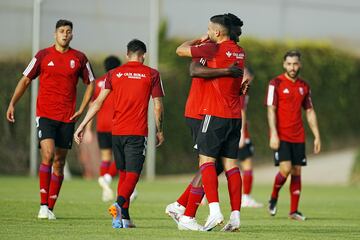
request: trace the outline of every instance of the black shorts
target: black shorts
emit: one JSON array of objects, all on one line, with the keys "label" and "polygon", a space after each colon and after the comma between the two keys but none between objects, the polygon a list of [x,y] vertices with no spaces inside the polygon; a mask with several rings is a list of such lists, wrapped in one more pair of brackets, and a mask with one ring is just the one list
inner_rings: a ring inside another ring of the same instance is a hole
[{"label": "black shorts", "polygon": [[196,142],[197,137],[202,121],[203,120],[192,118],[190,118],[186,117],[186,123],[190,129],[192,138],[193,140],[194,148],[197,149]]},{"label": "black shorts", "polygon": [[245,146],[239,149],[238,152],[238,159],[241,161],[243,161],[250,157],[252,157],[254,154],[254,147],[251,141],[249,139],[249,141],[245,143]]},{"label": "black shorts", "polygon": [[145,161],[145,157],[147,142],[147,138],[143,136],[139,136],[129,135],[125,136],[113,135],[112,138],[112,146],[116,165],[117,169],[121,170],[125,170],[128,172],[135,172],[139,174],[141,173],[144,161]]},{"label": "black shorts", "polygon": [[73,138],[75,123],[67,123],[41,117],[37,117],[36,120],[37,131],[39,143],[39,149],[40,147],[40,142],[45,139],[54,139],[56,147],[66,149],[71,149],[73,140]]},{"label": "black shorts", "polygon": [[97,137],[100,149],[111,149],[112,147],[112,133],[110,132],[97,132]]},{"label": "black shorts", "polygon": [[233,159],[237,159],[238,153],[238,148],[240,137],[241,119],[229,119],[206,115],[201,124],[196,142],[199,150],[199,153],[206,156],[216,158],[220,157],[224,157]]},{"label": "black shorts", "polygon": [[307,165],[307,161],[305,153],[305,143],[293,143],[282,141],[280,141],[280,146],[278,150],[274,152],[274,156],[275,166],[279,166],[279,163],[283,161],[291,161],[291,165],[305,166]]}]

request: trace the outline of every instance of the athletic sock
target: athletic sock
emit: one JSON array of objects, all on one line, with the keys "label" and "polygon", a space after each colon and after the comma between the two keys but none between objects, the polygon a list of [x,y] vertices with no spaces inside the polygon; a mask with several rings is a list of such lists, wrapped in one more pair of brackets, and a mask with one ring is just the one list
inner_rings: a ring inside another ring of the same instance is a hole
[{"label": "athletic sock", "polygon": [[120,189],[122,188],[124,181],[125,183],[126,175],[126,171],[122,170],[117,171],[119,172],[119,175],[117,189],[117,193],[118,197],[120,193]]},{"label": "athletic sock", "polygon": [[216,172],[215,163],[211,162],[206,162],[208,163],[205,163],[200,166],[200,170],[202,175],[202,180],[206,197],[208,201],[208,203],[219,202],[218,189],[218,180]]},{"label": "athletic sock", "polygon": [[108,174],[109,174],[113,177],[117,176],[118,174],[118,172],[115,161],[111,161],[110,168],[109,166]]},{"label": "athletic sock", "polygon": [[282,176],[280,172],[279,171],[277,175],[276,175],[273,187],[273,190],[271,196],[272,199],[278,199],[278,195],[281,188],[284,184],[285,183],[287,178],[283,176]]},{"label": "athletic sock", "polygon": [[238,167],[235,167],[225,172],[227,178],[228,186],[229,198],[230,196],[231,210],[234,211],[240,211],[241,204],[242,184],[241,178],[240,171]]},{"label": "athletic sock", "polygon": [[[123,182],[119,192],[118,195],[118,200],[119,198],[119,197],[123,197],[126,201],[129,201],[130,196],[134,190],[137,183],[140,175],[138,173],[132,172],[126,172],[126,176],[124,182]],[[118,202],[121,207],[123,206],[125,202],[122,202],[121,204]]]},{"label": "athletic sock", "polygon": [[61,187],[64,177],[65,176],[58,176],[54,174],[52,174],[51,179],[49,190],[48,205],[48,206],[51,211],[54,207],[57,200],[58,199]]},{"label": "athletic sock", "polygon": [[192,188],[192,184],[189,184],[185,190],[177,200],[177,204],[178,203],[184,207],[188,206],[187,205],[190,192],[191,188]]},{"label": "athletic sock", "polygon": [[108,173],[111,162],[109,161],[105,161],[103,159],[100,165],[100,176],[102,176],[107,173]]},{"label": "athletic sock", "polygon": [[247,171],[243,171],[243,176],[242,174],[243,182],[243,194],[249,195],[251,194],[253,179],[253,171],[251,170],[245,170]]},{"label": "athletic sock", "polygon": [[298,207],[301,190],[301,176],[295,176],[291,175],[290,189],[291,201],[290,213],[292,213],[298,211]]},{"label": "athletic sock", "polygon": [[186,211],[185,209],[184,215],[190,217],[195,217],[196,213],[197,210],[199,206],[204,195],[204,191],[203,187],[192,187],[189,194],[188,202],[186,206]]},{"label": "athletic sock", "polygon": [[40,191],[41,205],[47,205],[48,203],[48,198],[49,188],[51,177],[51,167],[52,166],[41,163],[39,169],[39,181]]}]

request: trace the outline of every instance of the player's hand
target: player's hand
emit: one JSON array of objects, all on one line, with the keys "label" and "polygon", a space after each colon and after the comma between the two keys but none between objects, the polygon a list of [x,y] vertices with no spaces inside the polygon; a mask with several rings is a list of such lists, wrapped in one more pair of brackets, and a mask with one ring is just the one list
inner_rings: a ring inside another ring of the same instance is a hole
[{"label": "player's hand", "polygon": [[70,119],[71,121],[75,120],[76,122],[81,115],[82,113],[82,111],[78,111],[74,113],[75,114],[71,116]]},{"label": "player's hand", "polygon": [[234,63],[228,68],[230,73],[230,76],[234,78],[238,78],[243,76],[243,70],[240,68],[239,67],[237,62]]},{"label": "player's hand", "polygon": [[84,131],[83,127],[80,127],[80,125],[76,131],[75,130],[74,137],[74,141],[78,144],[80,144],[81,143],[83,139]]},{"label": "player's hand", "polygon": [[246,80],[242,82],[240,90],[240,95],[246,95],[248,92],[250,87],[250,83],[248,79],[246,79]]},{"label": "player's hand", "polygon": [[156,147],[158,147],[162,145],[165,139],[164,140],[164,136],[163,132],[157,132],[156,135]]},{"label": "player's hand", "polygon": [[321,149],[321,142],[320,138],[315,138],[314,143],[314,153],[316,154],[320,153]]},{"label": "player's hand", "polygon": [[245,138],[242,133],[240,139],[239,144],[239,148],[243,148],[245,145]]},{"label": "player's hand", "polygon": [[15,110],[13,105],[9,105],[8,109],[7,110],[6,117],[8,121],[13,123],[15,122],[14,113]]},{"label": "player's hand", "polygon": [[280,142],[279,138],[277,134],[271,134],[270,138],[270,142],[269,145],[272,150],[278,150],[280,146]]}]

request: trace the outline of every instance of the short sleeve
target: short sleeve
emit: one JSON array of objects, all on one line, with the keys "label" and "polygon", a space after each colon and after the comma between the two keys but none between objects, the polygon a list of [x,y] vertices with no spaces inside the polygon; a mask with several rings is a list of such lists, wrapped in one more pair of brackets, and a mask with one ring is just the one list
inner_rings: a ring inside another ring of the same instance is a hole
[{"label": "short sleeve", "polygon": [[191,49],[191,56],[194,58],[199,58],[212,59],[216,53],[218,49],[218,45],[214,43],[210,43],[208,42],[199,45],[191,46],[190,51]]},{"label": "short sleeve", "polygon": [[25,70],[24,69],[23,75],[27,77],[32,80],[36,78],[40,75],[41,69],[41,63],[43,59],[46,54],[46,51],[44,50],[40,50],[32,59]]},{"label": "short sleeve", "polygon": [[162,83],[159,72],[154,69],[151,69],[151,94],[152,98],[161,97],[162,97],[165,95]]},{"label": "short sleeve", "polygon": [[265,101],[265,105],[268,106],[277,106],[278,102],[278,98],[276,89],[277,87],[276,81],[275,80],[271,80],[269,83],[266,95]]},{"label": "short sleeve", "polygon": [[83,60],[82,58],[81,63],[82,63],[81,70],[81,78],[82,78],[84,83],[87,84],[91,84],[89,83],[95,80],[95,79],[93,71],[90,63],[85,55],[82,55]]},{"label": "short sleeve", "polygon": [[312,100],[311,95],[311,91],[309,87],[307,93],[305,96],[303,100],[302,105],[303,109],[307,110],[308,109],[313,108]]},{"label": "short sleeve", "polygon": [[111,71],[107,73],[105,77],[105,83],[103,87],[104,89],[108,89],[112,90],[113,89],[112,86]]}]

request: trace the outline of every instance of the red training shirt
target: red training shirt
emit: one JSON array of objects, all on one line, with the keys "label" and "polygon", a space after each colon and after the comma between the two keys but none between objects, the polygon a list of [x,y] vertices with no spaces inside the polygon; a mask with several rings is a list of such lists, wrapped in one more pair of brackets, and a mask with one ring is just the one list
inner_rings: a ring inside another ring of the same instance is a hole
[{"label": "red training shirt", "polygon": [[[242,78],[223,77],[219,77],[206,81],[205,80],[202,105],[200,113],[204,115],[210,115],[225,118],[235,119],[236,118],[241,119],[241,109],[239,96],[241,95],[240,89],[241,89]],[[207,62],[207,66],[213,68],[224,68],[228,67],[237,61],[239,67],[243,69],[244,68],[245,54],[242,48],[237,45],[233,40],[227,40],[217,45],[217,50],[215,54],[213,54],[215,48],[208,45],[203,45],[196,48],[191,48],[192,56],[195,57],[208,57],[212,55]]]},{"label": "red training shirt", "polygon": [[139,62],[129,62],[112,70],[107,74],[105,82],[105,89],[111,89],[113,92],[114,111],[113,120],[112,135],[134,135],[147,136],[148,132],[148,124],[147,120],[150,95],[154,98],[159,97],[163,97],[164,93],[159,72]]},{"label": "red training shirt", "polygon": [[[240,101],[241,109],[245,111],[247,111],[247,107],[249,100],[249,95],[241,95],[240,97]],[[248,122],[246,119],[244,135],[246,141],[249,141],[250,139],[250,135],[248,129]]]},{"label": "red training shirt", "polygon": [[276,126],[280,140],[295,143],[301,143],[305,142],[305,133],[302,120],[301,108],[308,109],[313,107],[311,97],[310,87],[306,82],[299,78],[298,77],[294,83],[286,77],[284,73],[270,81],[269,84],[266,99],[266,106],[276,106]]},{"label": "red training shirt", "polygon": [[70,117],[75,113],[76,101],[76,89],[79,77],[83,78],[83,83],[88,84],[94,80],[94,75],[87,57],[81,52],[71,48],[67,51],[63,53],[56,50],[54,45],[50,47],[40,50],[31,61],[23,73],[23,75],[33,80],[34,79],[39,76],[39,90],[37,98],[37,106],[36,115],[54,120],[68,123],[71,122]]},{"label": "red training shirt", "polygon": [[[114,93],[110,92],[105,100],[102,105],[101,108],[97,114],[96,119],[96,128],[97,132],[112,132],[112,121],[114,113],[113,98],[113,94]],[[96,82],[95,81],[96,86],[94,91],[93,100],[95,100],[98,96],[102,88],[103,89],[105,85],[105,80],[106,74],[101,77],[95,80]]]}]

